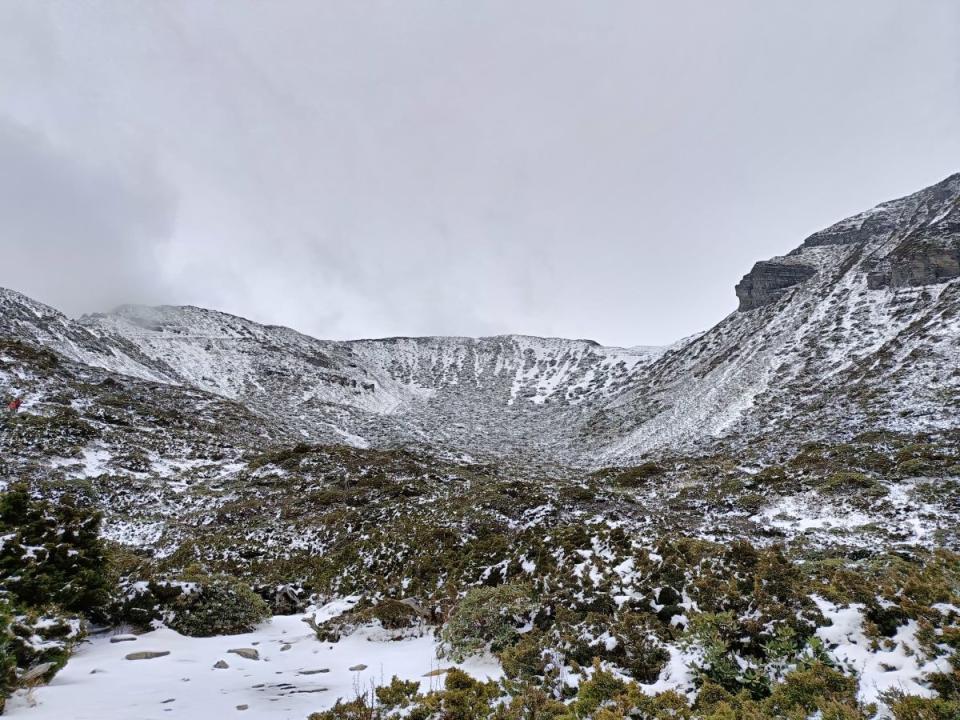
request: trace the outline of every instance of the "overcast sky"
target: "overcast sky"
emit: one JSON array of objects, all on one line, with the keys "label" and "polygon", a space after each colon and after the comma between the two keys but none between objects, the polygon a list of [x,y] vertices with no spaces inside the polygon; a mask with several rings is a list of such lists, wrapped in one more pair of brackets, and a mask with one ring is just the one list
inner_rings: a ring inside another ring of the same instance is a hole
[{"label": "overcast sky", "polygon": [[255,2],[44,2],[0,0],[0,282],[74,314],[135,302],[203,305],[331,338],[397,335],[522,333],[592,338],[611,345],[662,344],[709,327],[736,307],[733,286],[755,261],[788,251],[808,234],[847,215],[930,184],[960,169],[960,4],[954,0],[860,0],[713,2],[454,0]]}]

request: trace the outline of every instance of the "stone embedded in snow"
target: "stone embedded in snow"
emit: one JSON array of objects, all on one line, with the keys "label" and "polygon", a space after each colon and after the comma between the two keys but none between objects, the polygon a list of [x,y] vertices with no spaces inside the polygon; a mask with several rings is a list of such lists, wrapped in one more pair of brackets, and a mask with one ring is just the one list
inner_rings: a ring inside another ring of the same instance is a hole
[{"label": "stone embedded in snow", "polygon": [[41,678],[54,667],[54,663],[50,662],[44,662],[30,669],[22,676],[21,681],[26,684]]},{"label": "stone embedded in snow", "polygon": [[246,704],[241,704],[236,706],[237,711],[243,711],[247,710],[249,706]]},{"label": "stone embedded in snow", "polygon": [[215,669],[225,669],[229,668],[229,666],[227,662],[221,659],[216,662],[213,667]]},{"label": "stone embedded in snow", "polygon": [[250,660],[259,660],[259,651],[253,648],[236,648],[234,649],[229,649],[228,652]]},{"label": "stone embedded in snow", "polygon": [[365,670],[368,666],[365,664],[361,663],[350,667],[349,668],[350,671],[361,671]]},{"label": "stone embedded in snow", "polygon": [[120,635],[116,635],[110,638],[110,643],[116,643],[133,641],[137,641],[137,636],[130,634],[122,634]]},{"label": "stone embedded in snow", "polygon": [[171,651],[142,651],[131,653],[124,657],[128,660],[141,660],[158,658],[169,655]]},{"label": "stone embedded in snow", "polygon": [[[320,668],[322,669],[304,670],[301,671],[297,674],[304,675],[311,675],[324,673],[328,673],[330,672],[329,668]],[[355,668],[351,668],[352,671]]]},{"label": "stone embedded in snow", "polygon": [[292,646],[289,644],[285,644],[279,649],[282,651],[286,651],[290,650]]}]

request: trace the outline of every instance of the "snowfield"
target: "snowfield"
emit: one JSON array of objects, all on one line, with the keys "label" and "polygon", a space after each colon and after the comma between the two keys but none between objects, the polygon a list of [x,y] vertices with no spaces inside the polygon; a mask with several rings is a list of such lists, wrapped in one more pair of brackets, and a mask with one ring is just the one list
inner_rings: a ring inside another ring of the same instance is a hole
[{"label": "snowfield", "polygon": [[[338,699],[349,700],[376,685],[387,683],[395,675],[404,680],[420,680],[422,692],[442,686],[443,676],[438,671],[457,666],[478,679],[499,679],[503,673],[494,657],[473,658],[462,664],[437,659],[437,641],[431,634],[393,641],[374,629],[361,630],[333,644],[319,641],[300,615],[274,617],[253,632],[241,635],[191,639],[165,627],[137,636],[135,640],[112,642],[129,635],[99,636],[82,645],[49,685],[16,694],[8,703],[7,716],[29,720],[157,720],[176,717],[187,718],[237,717],[246,720],[304,720],[309,714],[332,707]],[[344,598],[310,612],[320,623],[352,607],[353,600]],[[153,659],[127,660],[127,654],[146,651],[170,653]],[[259,660],[247,659],[228,650],[247,648],[257,650]],[[214,664],[224,660],[229,667],[218,670]]]},{"label": "snowfield", "polygon": [[[421,692],[442,688],[444,671],[456,666],[479,680],[502,679],[504,671],[490,654],[460,663],[437,659],[438,641],[431,633],[397,640],[376,626],[363,628],[335,643],[321,642],[303,620],[303,615],[273,617],[251,634],[191,639],[165,627],[137,636],[115,633],[97,636],[85,643],[49,685],[16,693],[8,703],[7,716],[28,720],[160,720],[164,718],[236,717],[269,720],[304,720],[312,713],[332,707],[340,699],[347,701],[388,682],[394,675],[403,680],[419,680]],[[946,657],[928,657],[916,639],[917,623],[911,621],[879,647],[863,631],[863,605],[840,606],[813,595],[814,602],[831,624],[816,631],[835,662],[858,677],[860,701],[880,704],[880,717],[885,717],[880,694],[891,689],[925,697],[934,695],[923,679],[928,673],[950,671]],[[701,660],[697,648],[669,644],[670,658],[655,683],[639,686],[649,696],[672,689],[695,698],[691,663]],[[310,610],[307,614],[321,623],[350,609],[357,600],[347,597]],[[149,659],[126,659],[129,654],[144,652],[169,653]],[[259,658],[251,660],[230,650],[255,650]],[[576,687],[584,678],[568,672],[566,681]]]}]

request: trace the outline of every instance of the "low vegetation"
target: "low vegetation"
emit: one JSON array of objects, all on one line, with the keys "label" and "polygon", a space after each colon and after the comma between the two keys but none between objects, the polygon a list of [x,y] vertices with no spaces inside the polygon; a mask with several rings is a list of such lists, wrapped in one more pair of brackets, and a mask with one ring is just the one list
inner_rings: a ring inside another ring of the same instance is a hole
[{"label": "low vegetation", "polygon": [[[145,628],[158,621],[194,636],[246,632],[272,612],[297,612],[313,601],[350,594],[360,598],[352,610],[315,627],[319,638],[333,643],[365,626],[379,626],[388,638],[436,632],[451,663],[478,652],[494,653],[506,673],[503,682],[483,683],[451,670],[440,687],[426,694],[397,678],[314,718],[670,718],[725,720],[729,718],[873,718],[882,705],[895,720],[958,717],[960,633],[960,569],[956,534],[946,525],[926,545],[898,535],[896,497],[949,509],[960,499],[960,483],[946,475],[960,457],[954,440],[883,435],[839,445],[809,445],[773,462],[756,457],[658,458],[635,468],[609,468],[588,476],[570,471],[529,475],[506,468],[445,461],[406,451],[365,451],[346,447],[301,445],[249,454],[244,469],[224,481],[185,483],[174,495],[134,476],[103,475],[84,484],[51,482],[12,486],[3,498],[3,573],[9,578],[3,619],[8,648],[30,623],[52,627],[46,596],[56,602],[65,657],[88,617]],[[859,608],[864,638],[877,649],[896,647],[903,631],[915,638],[910,651],[954,668],[925,677],[930,697],[890,694],[863,702],[854,670],[840,662],[821,635],[832,623],[823,603]],[[841,514],[867,511],[879,521],[850,535],[843,528],[760,532],[755,519],[780,498],[803,499]],[[175,514],[149,551],[107,543],[98,535],[99,507],[148,522],[145,495]],[[3,659],[8,691],[39,659],[8,649]],[[658,684],[668,671],[688,678],[669,690]],[[923,461],[923,474],[904,474],[904,462]]]}]

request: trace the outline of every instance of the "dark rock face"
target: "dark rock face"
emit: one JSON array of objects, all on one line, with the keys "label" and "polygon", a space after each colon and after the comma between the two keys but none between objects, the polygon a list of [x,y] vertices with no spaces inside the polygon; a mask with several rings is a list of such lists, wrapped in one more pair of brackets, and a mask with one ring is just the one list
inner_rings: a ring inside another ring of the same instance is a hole
[{"label": "dark rock face", "polygon": [[873,289],[888,287],[898,288],[941,283],[960,276],[960,203],[945,214],[907,236],[877,266],[868,276],[868,286]]},{"label": "dark rock face", "polygon": [[782,296],[785,290],[806,280],[815,274],[815,269],[808,265],[796,263],[788,263],[773,261],[761,261],[756,263],[752,269],[740,282],[736,287],[736,294],[740,301],[739,311],[747,311],[773,303]]},{"label": "dark rock face", "polygon": [[[789,254],[798,254],[805,248],[838,245],[863,244],[883,237],[889,237],[908,228],[918,228],[925,225],[929,228],[948,222],[957,215],[957,203],[960,190],[960,172],[932,186],[910,196],[882,204],[871,210],[846,219],[808,237],[800,247]],[[953,203],[954,209],[948,216],[938,216],[938,212]]]},{"label": "dark rock face", "polygon": [[848,220],[817,232],[805,239],[801,247],[793,252],[798,252],[804,248],[862,243],[883,234],[887,234],[895,230],[897,225],[897,218],[890,214],[878,214],[859,222]]},{"label": "dark rock face", "polygon": [[960,276],[960,240],[952,246],[938,246],[919,242],[900,247],[885,260],[880,268],[868,274],[868,286],[873,290],[887,287],[900,288],[940,283]]}]

